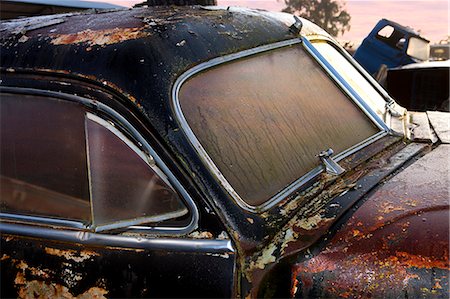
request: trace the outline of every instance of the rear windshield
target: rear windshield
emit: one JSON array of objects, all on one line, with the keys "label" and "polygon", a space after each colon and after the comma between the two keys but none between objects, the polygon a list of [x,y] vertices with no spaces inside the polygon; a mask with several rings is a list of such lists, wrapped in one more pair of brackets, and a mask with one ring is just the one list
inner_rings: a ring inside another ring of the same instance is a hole
[{"label": "rear windshield", "polygon": [[318,153],[331,147],[337,155],[380,131],[359,108],[344,94],[322,69],[304,50],[300,44],[233,61],[204,71],[188,79],[181,87],[179,94],[180,106],[186,121],[211,160],[234,190],[245,203],[251,206],[259,206],[319,165]]}]

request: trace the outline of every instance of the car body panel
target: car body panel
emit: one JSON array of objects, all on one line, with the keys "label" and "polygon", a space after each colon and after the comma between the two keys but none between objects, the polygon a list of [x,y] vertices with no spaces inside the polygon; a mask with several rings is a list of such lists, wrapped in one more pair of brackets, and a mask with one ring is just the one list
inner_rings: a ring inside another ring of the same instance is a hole
[{"label": "car body panel", "polygon": [[[24,225],[17,227],[5,224],[0,224],[2,232],[2,253],[1,261],[2,277],[2,297],[16,297],[27,298],[31,296],[50,297],[69,297],[84,296],[88,298],[97,296],[101,298],[108,297],[145,297],[149,298],[202,296],[207,297],[231,297],[234,291],[234,283],[236,257],[229,240],[188,239],[182,240],[165,239],[147,240],[138,236],[104,236],[93,233],[61,232],[54,234],[53,230],[38,229]],[[42,238],[36,238],[40,232]],[[176,289],[169,285],[177,285]],[[203,273],[207,269],[207,274]]]},{"label": "car body panel", "polygon": [[449,189],[450,183],[448,159],[450,155],[450,146],[442,145],[426,155],[395,176],[372,194],[356,211],[331,240],[323,251],[309,259],[294,266],[294,276],[293,292],[297,297],[309,296],[342,297],[367,296],[388,298],[434,296],[441,298],[447,297],[449,262]]}]

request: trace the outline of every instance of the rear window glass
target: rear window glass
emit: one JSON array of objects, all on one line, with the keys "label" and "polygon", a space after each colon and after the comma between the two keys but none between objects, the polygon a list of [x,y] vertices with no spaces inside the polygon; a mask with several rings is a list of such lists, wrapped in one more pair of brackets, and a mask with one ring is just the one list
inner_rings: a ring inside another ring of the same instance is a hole
[{"label": "rear window glass", "polygon": [[188,79],[181,87],[179,94],[180,106],[186,121],[212,161],[243,201],[252,206],[259,206],[320,164],[318,153],[331,147],[337,154],[365,140],[379,131],[369,119],[333,82],[312,58],[298,45],[241,59],[206,70]]}]

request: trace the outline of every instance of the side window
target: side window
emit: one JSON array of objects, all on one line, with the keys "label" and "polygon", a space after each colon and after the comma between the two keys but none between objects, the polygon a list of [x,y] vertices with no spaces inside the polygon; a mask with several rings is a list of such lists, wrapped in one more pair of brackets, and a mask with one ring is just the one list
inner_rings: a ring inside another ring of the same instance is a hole
[{"label": "side window", "polygon": [[151,158],[146,156],[127,140],[120,132],[107,122],[89,113],[86,122],[86,126],[88,137],[88,146],[90,169],[92,201],[95,227],[103,227],[99,230],[115,228],[123,226],[121,222],[127,220],[127,225],[158,222],[183,216],[189,212],[177,195],[171,188],[168,181],[163,181],[164,174],[158,172],[158,168],[150,166]]},{"label": "side window", "polygon": [[2,94],[0,110],[1,161],[0,168],[0,181],[1,211],[5,212],[38,216],[45,216],[82,221],[86,223],[90,222],[91,218],[87,163],[85,145],[84,112],[81,106],[74,103],[38,96],[7,94]]},{"label": "side window", "polygon": [[394,32],[394,28],[392,26],[388,25],[386,25],[386,26],[379,30],[377,34],[379,37],[388,39],[387,38],[391,37]]},{"label": "side window", "polygon": [[98,231],[128,227],[134,225],[155,223],[188,215],[188,210],[166,177],[154,163],[149,155],[145,154],[110,122],[102,119],[88,112],[85,107],[79,103],[48,97],[32,95],[2,94],[0,110],[1,161],[0,168],[0,201],[2,213],[25,215],[78,221]]},{"label": "side window", "polygon": [[376,38],[382,41],[386,44],[393,48],[399,49],[402,50],[404,45],[406,41],[405,36],[402,32],[389,25],[387,25],[378,31]]}]

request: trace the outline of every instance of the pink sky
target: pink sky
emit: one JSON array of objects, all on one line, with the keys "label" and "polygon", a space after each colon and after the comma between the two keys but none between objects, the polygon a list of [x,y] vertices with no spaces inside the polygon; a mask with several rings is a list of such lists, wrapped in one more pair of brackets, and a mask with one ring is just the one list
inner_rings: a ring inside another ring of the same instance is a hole
[{"label": "pink sky", "polygon": [[[393,0],[346,0],[346,7],[352,18],[350,31],[345,33],[341,38],[346,40],[361,41],[370,31],[379,19],[386,18],[397,22],[403,25],[408,26],[420,31],[422,35],[433,42],[437,42],[450,34],[449,29],[450,25],[449,16],[449,2],[446,0],[423,0],[419,1]],[[280,11],[284,6],[284,0],[218,0],[218,5],[231,6],[240,6],[270,10],[275,11]],[[136,3],[142,2],[144,0],[93,0],[96,1],[107,2],[125,6],[131,6]]]}]

